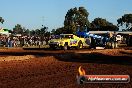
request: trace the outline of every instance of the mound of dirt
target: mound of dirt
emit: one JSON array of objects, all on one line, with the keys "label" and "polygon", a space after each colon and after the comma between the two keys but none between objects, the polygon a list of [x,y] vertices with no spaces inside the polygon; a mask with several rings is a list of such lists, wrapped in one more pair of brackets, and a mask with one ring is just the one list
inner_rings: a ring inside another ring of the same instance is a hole
[{"label": "mound of dirt", "polygon": [[35,56],[33,55],[26,55],[22,56],[0,56],[0,61],[6,61],[19,60],[25,60],[33,58],[35,58]]}]

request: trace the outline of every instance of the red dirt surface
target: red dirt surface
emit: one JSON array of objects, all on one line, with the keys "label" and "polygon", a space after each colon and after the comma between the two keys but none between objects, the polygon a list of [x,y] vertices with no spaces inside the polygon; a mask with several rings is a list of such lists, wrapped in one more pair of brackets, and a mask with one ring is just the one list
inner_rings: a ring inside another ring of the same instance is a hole
[{"label": "red dirt surface", "polygon": [[[86,70],[86,74],[89,75],[130,75],[131,78],[132,76],[132,50],[124,49],[116,49],[110,50],[112,49],[106,50],[78,50],[80,51],[72,50],[64,52],[63,50],[52,51],[46,50],[33,50],[13,49],[6,49],[4,50],[0,50],[0,59],[3,58],[0,62],[0,88],[132,88],[132,82],[121,84],[122,83],[114,84],[88,84],[78,85],[77,82],[76,76],[78,75],[78,70],[79,66],[81,66]],[[27,58],[25,59],[20,59],[16,58],[12,59],[14,57],[18,57]]]}]

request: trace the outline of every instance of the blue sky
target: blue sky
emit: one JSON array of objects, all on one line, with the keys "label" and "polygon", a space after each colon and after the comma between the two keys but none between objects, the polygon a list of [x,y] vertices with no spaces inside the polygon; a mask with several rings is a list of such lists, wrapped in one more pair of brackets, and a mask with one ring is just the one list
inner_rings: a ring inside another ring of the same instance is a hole
[{"label": "blue sky", "polygon": [[40,28],[42,24],[43,24],[49,27],[49,31],[63,26],[64,19],[67,12],[70,8],[72,8],[82,6],[86,8],[89,13],[89,18],[88,18],[90,22],[95,18],[100,17],[104,18],[113,23],[113,24],[117,24],[116,20],[120,17],[126,13],[132,13],[132,8],[131,3],[132,5],[132,0],[0,0],[0,16],[4,18],[5,20],[4,24],[0,24],[0,26],[1,26],[5,28],[11,29],[17,24],[21,24],[23,27],[31,29],[35,29]]}]

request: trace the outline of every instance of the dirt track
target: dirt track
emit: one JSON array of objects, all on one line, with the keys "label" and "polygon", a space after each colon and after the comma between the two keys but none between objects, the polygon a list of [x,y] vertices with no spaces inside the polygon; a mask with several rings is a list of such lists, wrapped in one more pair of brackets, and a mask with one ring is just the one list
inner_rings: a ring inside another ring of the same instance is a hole
[{"label": "dirt track", "polygon": [[[0,88],[131,88],[132,86],[132,82],[124,84],[90,84],[78,85],[77,83],[76,76],[78,73],[78,67],[81,66],[86,70],[86,74],[91,75],[120,75],[128,75],[132,76],[132,50],[127,49],[127,50],[123,49],[105,50],[79,50],[81,51],[72,50],[64,52],[63,50],[54,51],[44,50],[33,50],[13,49],[6,49],[4,50],[0,50],[0,59],[3,58],[0,62]],[[27,58],[25,59],[19,59],[21,58]],[[17,57],[19,58],[14,58]]]}]

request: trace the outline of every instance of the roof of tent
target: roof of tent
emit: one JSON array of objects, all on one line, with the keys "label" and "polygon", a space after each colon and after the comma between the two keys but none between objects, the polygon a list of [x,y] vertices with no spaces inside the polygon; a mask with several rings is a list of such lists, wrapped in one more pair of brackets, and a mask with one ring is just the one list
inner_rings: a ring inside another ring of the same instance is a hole
[{"label": "roof of tent", "polygon": [[10,35],[9,34],[9,30],[8,29],[0,28],[0,34]]}]

